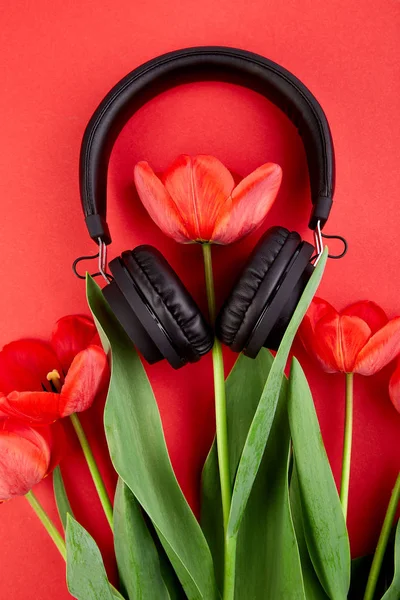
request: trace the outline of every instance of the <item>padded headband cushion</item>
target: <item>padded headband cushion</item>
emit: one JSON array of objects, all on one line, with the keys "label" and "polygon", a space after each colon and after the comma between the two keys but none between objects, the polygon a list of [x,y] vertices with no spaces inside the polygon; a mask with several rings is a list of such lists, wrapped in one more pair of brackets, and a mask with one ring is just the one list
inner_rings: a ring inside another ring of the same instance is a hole
[{"label": "padded headband cushion", "polygon": [[266,231],[255,247],[244,270],[238,279],[219,314],[216,325],[218,337],[235,351],[241,351],[244,347],[253,330],[269,296],[271,295],[286,269],[301,240],[300,236],[295,232],[291,233],[283,227],[272,227]]},{"label": "padded headband cushion", "polygon": [[122,253],[122,258],[141,294],[159,319],[179,354],[185,359],[194,362],[210,350],[213,344],[213,335],[211,329],[204,319],[196,303],[169,264],[158,250],[148,245],[142,245],[131,251]]}]

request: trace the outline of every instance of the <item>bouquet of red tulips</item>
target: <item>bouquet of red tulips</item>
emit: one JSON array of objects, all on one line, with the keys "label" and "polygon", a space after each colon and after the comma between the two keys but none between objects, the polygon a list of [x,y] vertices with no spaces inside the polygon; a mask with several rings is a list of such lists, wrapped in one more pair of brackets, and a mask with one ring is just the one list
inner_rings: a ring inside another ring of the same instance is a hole
[{"label": "bouquet of red tulips", "polygon": [[[354,374],[372,375],[393,361],[400,353],[400,318],[389,320],[383,310],[371,302],[359,302],[338,313],[329,303],[314,297],[329,254],[325,249],[310,279],[275,355],[264,348],[253,361],[241,354],[225,382],[221,344],[216,339],[212,350],[215,388],[216,436],[204,466],[201,485],[201,518],[198,522],[179,486],[170,461],[157,404],[142,362],[91,276],[87,278],[87,299],[94,320],[84,317],[67,317],[59,321],[49,343],[26,339],[6,345],[0,354],[0,499],[5,500],[25,494],[66,561],[68,590],[78,600],[172,600],[180,598],[195,600],[317,600],[373,599],[400,600],[400,526],[395,527],[395,515],[400,496],[400,476],[396,480],[374,556],[351,561],[346,521],[350,476],[353,422],[352,393]],[[205,265],[205,277],[211,321],[216,316],[211,254],[211,243],[230,243],[253,230],[262,222],[280,187],[281,171],[277,165],[265,164],[235,186],[231,173],[215,157],[180,157],[162,178],[158,178],[146,162],[135,167],[135,181],[141,200],[163,232],[180,242],[201,242]],[[86,458],[114,538],[119,583],[110,583],[96,542],[74,517],[57,463],[66,459],[63,420],[70,417]],[[325,451],[310,389],[299,361],[292,357],[288,378],[285,371],[292,344],[298,330],[300,339],[325,371],[346,373],[346,416],[341,487],[339,495]],[[113,503],[108,495],[77,414],[90,406],[100,391],[108,386],[104,425],[111,460],[119,477]],[[63,533],[50,521],[31,488],[51,472]],[[390,396],[395,408],[400,410],[400,362],[390,379]]]}]

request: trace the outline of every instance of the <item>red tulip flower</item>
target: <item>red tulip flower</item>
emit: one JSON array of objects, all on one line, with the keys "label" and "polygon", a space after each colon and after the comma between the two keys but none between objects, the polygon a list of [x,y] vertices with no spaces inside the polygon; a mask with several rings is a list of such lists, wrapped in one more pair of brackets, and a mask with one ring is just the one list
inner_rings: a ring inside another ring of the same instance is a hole
[{"label": "red tulip flower", "polygon": [[367,301],[361,301],[349,306],[339,313],[327,302],[319,298],[314,298],[299,330],[300,336],[306,349],[315,356],[324,370],[331,373],[335,372],[356,373],[369,376],[379,371],[393,360],[400,352],[400,317],[389,320],[382,308],[373,302]]},{"label": "red tulip flower", "polygon": [[178,242],[184,243],[197,242],[212,242],[220,244],[229,244],[241,238],[258,227],[263,221],[278,193],[282,177],[282,171],[278,164],[270,163],[264,164],[246,177],[236,186],[232,174],[219,160],[211,156],[201,155],[193,157],[181,155],[159,179],[148,163],[144,161],[137,163],[134,172],[135,183],[140,198],[151,217],[163,232]]},{"label": "red tulip flower", "polygon": [[55,425],[36,428],[9,418],[2,418],[0,422],[0,502],[19,496],[27,494],[34,485],[38,483],[52,471],[59,462],[63,446],[63,435],[62,428]]},{"label": "red tulip flower", "polygon": [[[305,347],[318,361],[324,370],[330,373],[341,372],[346,373],[345,425],[344,430],[341,486],[340,495],[344,515],[347,516],[351,461],[353,410],[353,374],[372,375],[390,363],[400,352],[400,317],[389,320],[384,311],[374,302],[361,301],[349,306],[339,313],[327,301],[315,297],[300,327],[299,334]],[[400,369],[393,377],[391,389],[393,403],[399,407],[400,377]]]},{"label": "red tulip flower", "polygon": [[0,353],[0,415],[12,417],[31,424],[49,424],[60,418],[85,410],[90,407],[99,391],[106,385],[109,375],[109,369],[106,355],[100,346],[94,323],[89,318],[80,316],[68,316],[59,320],[53,333],[50,345],[41,341],[28,339],[16,341],[6,345]]}]

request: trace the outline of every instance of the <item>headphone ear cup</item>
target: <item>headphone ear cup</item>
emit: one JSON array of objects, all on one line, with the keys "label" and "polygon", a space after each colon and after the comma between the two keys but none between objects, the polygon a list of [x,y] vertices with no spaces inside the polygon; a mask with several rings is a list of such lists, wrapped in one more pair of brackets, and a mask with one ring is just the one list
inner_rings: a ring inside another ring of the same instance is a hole
[{"label": "headphone ear cup", "polygon": [[312,274],[314,268],[312,264],[308,263],[285,305],[284,305],[280,314],[263,345],[270,350],[277,350],[280,344],[296,308],[304,290]]},{"label": "headphone ear cup", "polygon": [[[121,289],[125,289],[123,283],[120,287],[116,282],[116,278],[114,274],[114,280],[103,288],[102,292],[110,307],[115,316],[128,336],[147,361],[152,364],[163,359],[164,357],[158,346],[153,340],[132,307],[132,303],[135,299],[131,289],[131,284],[126,277],[127,296],[131,299],[128,301]],[[123,270],[120,271],[120,278],[125,276]],[[119,268],[114,264],[116,273]]]},{"label": "headphone ear cup", "polygon": [[275,342],[288,323],[285,313],[292,314],[292,305],[296,306],[299,295],[293,293],[299,285],[303,289],[303,274],[307,267],[314,248],[302,240],[298,233],[289,231],[281,227],[273,227],[266,231],[254,249],[247,264],[232,289],[218,316],[216,323],[216,335],[235,352],[243,351],[247,356],[255,357],[263,345],[269,343],[269,337],[272,332]]},{"label": "headphone ear cup", "polygon": [[[159,251],[150,246],[142,245],[131,251],[122,252],[122,256],[110,262],[110,269],[121,292],[131,311],[132,321],[130,337],[142,352],[137,339],[137,332],[146,334],[152,342],[145,345],[141,339],[142,346],[147,346],[144,355],[151,363],[165,357],[175,369],[189,362],[195,362],[213,347],[213,333],[201,313],[199,308],[175,272]],[[155,359],[154,346],[160,357]],[[141,326],[137,330],[137,320]],[[148,351],[152,343],[153,351]]]},{"label": "headphone ear cup", "polygon": [[[255,247],[220,311],[216,321],[216,332],[221,341],[237,352],[242,351],[260,313],[260,308],[255,306],[254,301],[267,274],[272,273],[271,269],[274,264],[276,276],[269,278],[270,284],[263,295],[263,299],[272,292],[279,278],[283,271],[282,258],[280,254],[290,234],[287,229],[280,227],[274,227],[267,230]],[[300,241],[296,237],[291,244],[293,251]],[[280,261],[277,260],[280,255]]]}]

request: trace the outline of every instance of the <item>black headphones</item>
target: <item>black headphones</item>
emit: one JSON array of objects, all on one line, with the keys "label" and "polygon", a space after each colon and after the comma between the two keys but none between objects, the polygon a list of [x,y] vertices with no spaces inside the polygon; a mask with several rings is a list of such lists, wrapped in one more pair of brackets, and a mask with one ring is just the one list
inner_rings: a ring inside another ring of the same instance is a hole
[{"label": "black headphones", "polygon": [[[108,280],[103,292],[115,315],[133,342],[148,362],[153,363],[165,358],[175,369],[200,359],[213,346],[213,332],[185,287],[161,253],[151,246],[142,245],[112,260],[109,265],[112,277],[106,274],[106,248],[111,241],[106,215],[107,169],[112,148],[121,129],[137,109],[157,94],[179,84],[201,80],[216,80],[240,84],[259,92],[284,111],[299,130],[305,147],[310,177],[312,207],[309,228],[320,233],[328,218],[332,204],[335,176],[333,143],[326,116],[314,96],[295,76],[277,64],[259,55],[242,50],[225,47],[197,47],[168,53],[147,62],[124,77],[105,97],[90,120],[83,138],[80,157],[80,191],[85,220],[90,236],[99,246],[100,273]],[[313,269],[312,258],[314,247],[301,239],[299,234],[280,227],[272,227],[260,239],[219,314],[215,326],[218,338],[233,350],[254,358],[262,347],[277,348]]]}]

